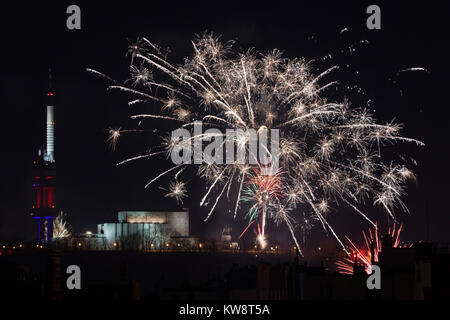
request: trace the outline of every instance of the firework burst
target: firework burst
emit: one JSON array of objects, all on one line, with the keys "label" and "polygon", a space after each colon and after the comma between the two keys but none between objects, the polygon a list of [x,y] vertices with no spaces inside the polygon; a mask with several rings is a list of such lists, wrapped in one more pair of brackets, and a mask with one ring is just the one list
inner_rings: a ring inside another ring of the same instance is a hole
[{"label": "firework burst", "polygon": [[[279,207],[281,200],[285,195],[281,177],[283,173],[280,169],[273,173],[263,175],[259,168],[253,168],[254,174],[249,174],[248,179],[247,186],[243,191],[241,201],[249,201],[254,203],[249,210],[247,214],[249,221],[249,226],[260,217],[260,222],[257,224],[258,228],[258,234],[257,239],[260,245],[260,247],[264,249],[266,245],[265,231],[266,217],[271,207]],[[275,212],[272,209],[270,212]]]},{"label": "firework burst", "polygon": [[117,129],[110,128],[107,130],[108,134],[108,136],[107,143],[108,143],[111,150],[114,151],[115,151],[118,141],[121,135],[121,134],[125,133],[134,132],[141,132],[144,130],[133,130],[135,129],[129,130],[122,130],[122,127],[121,127]]},{"label": "firework burst", "polygon": [[[373,263],[379,262],[379,255],[382,250],[381,235],[376,224],[374,228],[367,231],[367,233],[362,231],[365,244],[365,248],[359,248],[346,236],[345,236],[351,248],[353,260],[350,256],[337,261],[336,265],[339,271],[344,274],[353,274],[353,267],[356,260],[363,265],[367,274],[372,274],[372,269],[371,267]],[[387,235],[393,239],[392,247],[396,248],[403,247],[407,247],[407,245],[401,243],[400,236],[403,225],[394,224],[393,227],[388,229]]]},{"label": "firework burst", "polygon": [[[423,142],[400,135],[401,125],[393,123],[378,124],[366,108],[350,107],[348,100],[336,101],[329,99],[330,88],[340,85],[335,81],[327,81],[339,66],[329,66],[314,74],[313,63],[302,59],[285,59],[278,50],[261,53],[254,51],[235,53],[231,42],[223,43],[208,33],[192,42],[193,54],[180,65],[172,64],[160,48],[145,38],[141,38],[128,48],[131,59],[131,79],[122,86],[113,81],[109,89],[123,91],[133,96],[130,106],[140,103],[148,105],[149,113],[132,115],[131,119],[167,121],[182,128],[193,130],[194,121],[201,120],[204,125],[224,130],[231,129],[278,129],[280,133],[280,149],[278,162],[283,171],[264,178],[249,166],[238,162],[223,164],[201,164],[197,173],[208,185],[200,205],[208,208],[207,220],[216,208],[219,200],[226,197],[233,203],[235,217],[240,207],[240,199],[252,201],[247,228],[254,225],[259,227],[258,236],[263,243],[265,225],[268,218],[285,223],[298,247],[296,232],[301,230],[304,213],[312,214],[326,232],[332,235],[345,248],[329,221],[333,206],[345,205],[373,226],[374,222],[364,213],[363,204],[369,202],[382,207],[394,219],[394,208],[406,208],[401,200],[406,179],[415,177],[403,164],[385,161],[380,152],[385,144],[414,143],[421,146]],[[173,140],[164,135],[151,153],[141,154],[120,163],[161,155],[165,156],[180,144],[193,142]],[[187,194],[180,174],[169,186],[167,196],[178,201]],[[188,164],[175,165],[156,175],[145,187],[148,187],[165,176],[174,174]],[[245,150],[248,157],[256,157],[249,149],[249,142],[244,135],[236,141],[237,147]],[[114,146],[124,130],[111,130],[110,138]],[[106,78],[110,78],[96,71],[87,69]],[[200,139],[207,139],[204,134]]]},{"label": "firework burst", "polygon": [[71,236],[71,228],[67,221],[66,220],[66,215],[61,212],[60,212],[58,216],[53,220],[53,238],[57,239],[66,238]]}]

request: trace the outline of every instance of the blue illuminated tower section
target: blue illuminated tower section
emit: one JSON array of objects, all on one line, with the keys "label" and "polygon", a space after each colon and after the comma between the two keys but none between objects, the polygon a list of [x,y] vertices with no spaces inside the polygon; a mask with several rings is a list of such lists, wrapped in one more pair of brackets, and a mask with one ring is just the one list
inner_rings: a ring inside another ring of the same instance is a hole
[{"label": "blue illuminated tower section", "polygon": [[38,243],[47,243],[51,241],[53,230],[53,219],[57,217],[58,211],[56,204],[56,173],[55,150],[55,118],[54,95],[52,87],[52,77],[49,69],[49,89],[46,95],[46,147],[38,152],[38,157],[33,161],[32,178],[32,197],[31,216],[37,223],[37,237]]}]

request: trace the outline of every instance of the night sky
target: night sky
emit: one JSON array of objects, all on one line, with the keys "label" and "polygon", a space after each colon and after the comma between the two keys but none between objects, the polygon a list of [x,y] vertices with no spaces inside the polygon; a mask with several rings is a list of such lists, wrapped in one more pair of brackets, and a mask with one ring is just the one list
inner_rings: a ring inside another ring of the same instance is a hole
[{"label": "night sky", "polygon": [[[130,155],[140,154],[151,146],[145,137],[129,135],[120,140],[117,152],[111,152],[106,143],[108,128],[130,125],[129,116],[134,112],[126,105],[131,96],[118,92],[106,91],[107,81],[86,72],[86,67],[99,70],[120,81],[127,80],[129,59],[125,55],[129,44],[139,36],[144,36],[163,47],[171,47],[169,59],[178,64],[191,50],[190,39],[206,30],[222,36],[223,40],[236,40],[236,48],[243,50],[253,47],[262,51],[278,48],[289,58],[302,57],[311,60],[342,49],[359,40],[368,40],[370,44],[361,48],[352,57],[340,55],[337,64],[351,63],[360,75],[341,72],[336,75],[342,83],[359,84],[373,101],[376,116],[381,123],[393,119],[405,125],[404,135],[425,141],[425,148],[402,144],[400,150],[414,157],[419,162],[414,170],[419,176],[419,185],[409,184],[404,201],[411,211],[410,215],[397,211],[398,218],[405,223],[403,237],[405,241],[429,240],[449,243],[448,184],[447,102],[438,96],[448,91],[448,82],[438,62],[448,35],[443,16],[449,9],[448,3],[426,1],[421,5],[403,1],[387,4],[378,2],[382,13],[382,29],[373,31],[366,29],[366,7],[373,2],[358,1],[341,3],[312,1],[273,2],[269,5],[262,1],[239,5],[228,1],[178,5],[170,1],[114,2],[99,2],[61,1],[43,4],[36,2],[2,5],[1,28],[2,51],[0,81],[2,125],[1,166],[0,237],[27,239],[33,237],[34,226],[29,214],[31,163],[45,139],[45,95],[48,83],[47,69],[52,67],[56,97],[56,149],[58,206],[66,212],[75,232],[95,231],[97,223],[115,221],[119,210],[177,209],[176,203],[169,201],[157,187],[145,191],[144,186],[160,169],[167,166],[162,159],[135,163],[118,168],[114,164]],[[206,212],[198,209],[199,191],[205,186],[194,180],[187,186],[194,191],[192,199],[184,202],[191,211],[191,230],[195,235],[216,236],[220,226],[226,223],[233,224],[233,234],[239,234],[244,224],[243,220],[231,221],[227,206],[224,202],[209,223],[203,223]],[[338,232],[358,236],[368,225],[342,208],[335,208],[332,221]],[[82,14],[82,29],[77,31],[66,29],[66,7],[71,4],[79,4]],[[398,73],[399,69],[424,66],[429,72]],[[312,241],[323,241],[324,234],[318,225],[311,235]],[[384,222],[387,216],[379,209],[369,209]],[[146,127],[161,127],[160,123],[147,122]],[[344,27],[350,31],[339,34]],[[287,233],[281,229],[281,238]]]}]

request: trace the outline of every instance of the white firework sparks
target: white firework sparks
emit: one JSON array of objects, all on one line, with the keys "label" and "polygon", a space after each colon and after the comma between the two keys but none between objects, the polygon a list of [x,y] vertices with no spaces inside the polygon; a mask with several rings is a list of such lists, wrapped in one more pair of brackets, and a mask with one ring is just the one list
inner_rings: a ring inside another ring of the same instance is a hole
[{"label": "white firework sparks", "polygon": [[[109,88],[131,93],[136,98],[129,103],[144,102],[153,106],[153,113],[133,115],[132,119],[158,119],[192,129],[195,119],[224,131],[228,129],[280,129],[280,165],[286,174],[281,178],[285,195],[276,206],[267,208],[269,218],[286,223],[297,246],[295,229],[299,227],[304,234],[312,225],[312,221],[316,220],[345,248],[329,221],[334,206],[345,205],[370,223],[374,224],[361,207],[366,201],[381,206],[394,218],[394,209],[398,207],[405,208],[401,200],[406,179],[415,179],[414,173],[400,164],[385,163],[380,151],[385,144],[412,143],[422,146],[423,142],[400,135],[401,126],[395,123],[377,124],[369,111],[363,108],[351,108],[347,101],[329,101],[327,91],[339,83],[325,80],[339,67],[332,66],[315,75],[311,72],[312,64],[304,59],[286,59],[277,49],[266,53],[250,52],[237,54],[232,51],[232,42],[222,43],[212,35],[206,34],[192,42],[193,54],[180,65],[172,64],[158,47],[145,38],[140,39],[128,49],[134,63],[139,63],[139,68],[131,66],[133,88],[114,82]],[[229,164],[203,164],[199,167],[198,176],[204,179],[209,185],[199,205],[209,207],[208,220],[221,198],[228,197],[235,207],[233,213],[237,213],[244,183],[248,178],[249,167],[236,162]],[[156,152],[141,155],[130,159],[138,159],[170,153],[181,141],[171,139],[164,135]],[[166,196],[173,198],[178,202],[187,195],[185,184],[178,180],[180,171],[170,186]],[[166,175],[173,174],[188,165],[180,164],[165,170],[150,181],[147,187]],[[247,139],[241,137],[237,144],[251,156]],[[110,140],[116,144],[122,130],[111,130]],[[314,216],[302,222],[305,212]]]},{"label": "white firework sparks", "polygon": [[164,196],[169,197],[170,197],[176,200],[178,205],[183,203],[183,199],[187,194],[186,186],[185,183],[177,181],[173,181],[175,182],[170,182],[169,188],[169,192]]},{"label": "white firework sparks", "polygon": [[53,220],[53,238],[57,239],[66,238],[71,236],[71,228],[67,221],[65,219],[65,214],[62,213],[64,212],[60,212],[58,216]]}]

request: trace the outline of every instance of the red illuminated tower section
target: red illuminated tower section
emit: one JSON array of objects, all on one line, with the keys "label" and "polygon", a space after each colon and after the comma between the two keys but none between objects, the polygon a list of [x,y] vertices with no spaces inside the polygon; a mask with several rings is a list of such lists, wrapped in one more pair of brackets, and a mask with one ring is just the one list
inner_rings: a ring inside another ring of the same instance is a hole
[{"label": "red illuminated tower section", "polygon": [[54,102],[54,94],[52,87],[51,73],[49,70],[49,89],[46,95],[47,102],[46,111],[46,147],[43,152],[39,150],[37,159],[33,161],[32,180],[32,199],[31,214],[32,218],[36,220],[38,227],[37,236],[39,243],[47,243],[51,241],[53,230],[53,219],[57,217],[58,211],[56,205],[56,169],[54,141],[55,136],[54,131],[55,125]]}]

